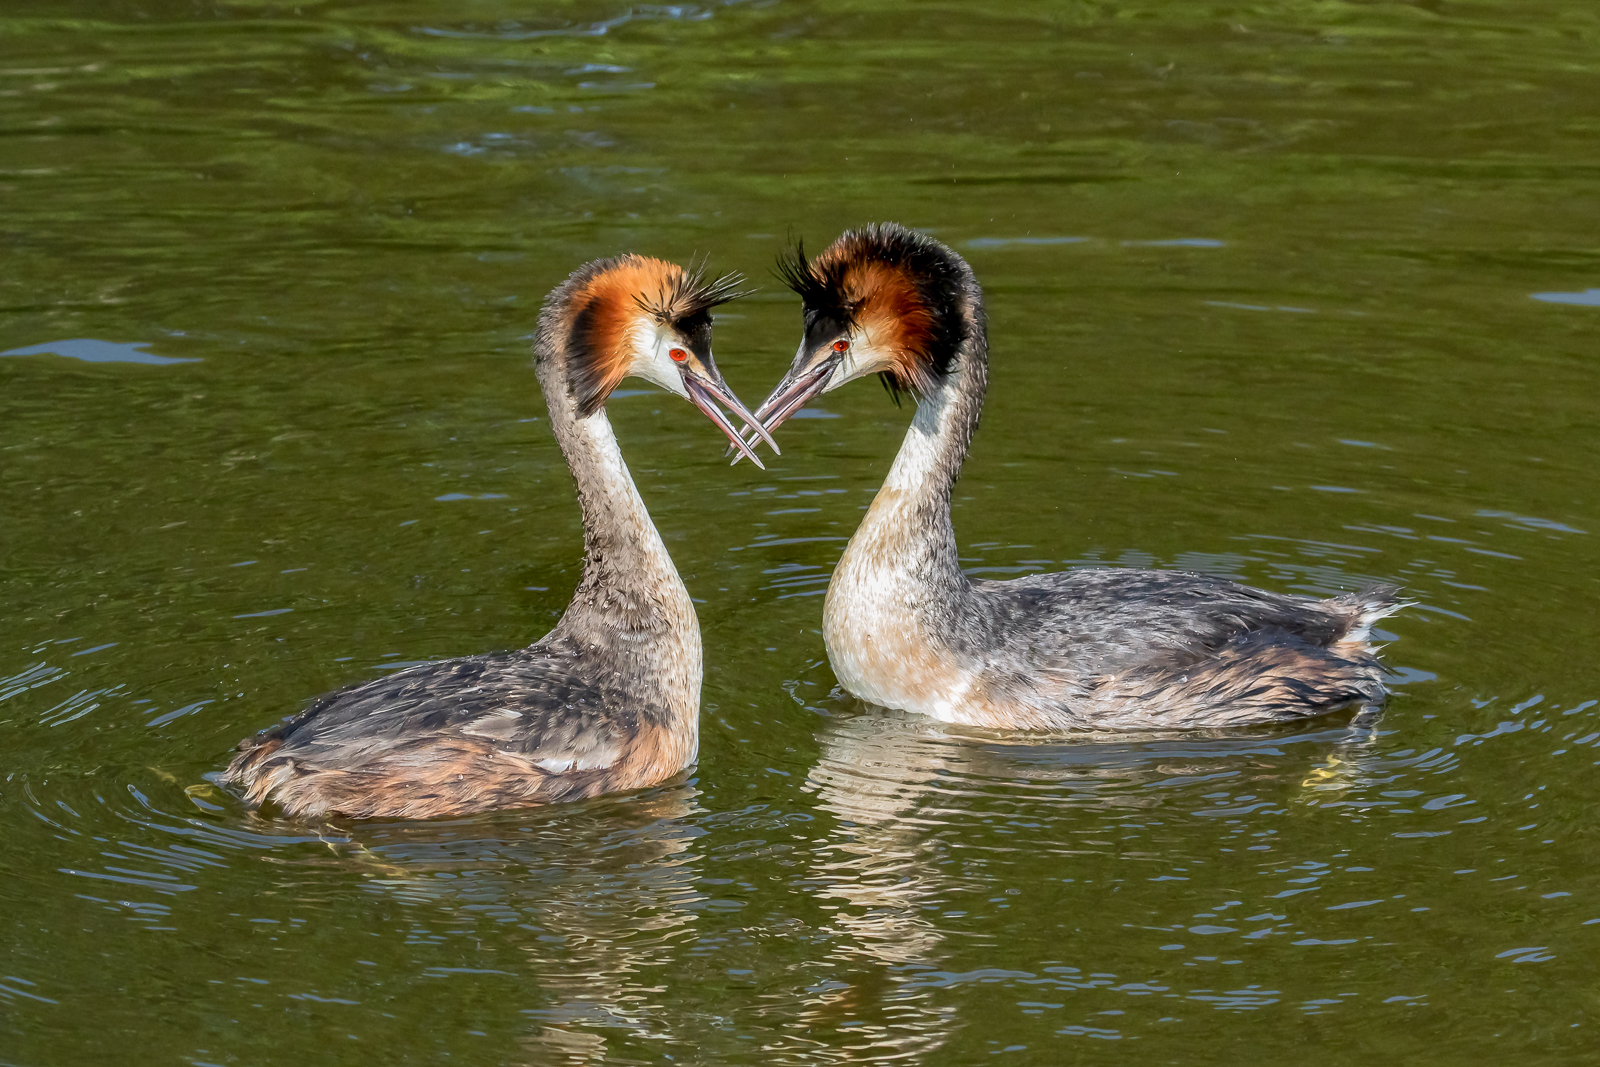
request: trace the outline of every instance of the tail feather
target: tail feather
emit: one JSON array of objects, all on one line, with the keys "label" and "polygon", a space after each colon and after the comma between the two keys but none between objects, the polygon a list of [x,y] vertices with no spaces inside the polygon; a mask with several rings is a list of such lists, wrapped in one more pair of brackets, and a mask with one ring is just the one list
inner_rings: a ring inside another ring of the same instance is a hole
[{"label": "tail feather", "polygon": [[270,731],[264,731],[240,741],[237,746],[237,752],[222,775],[223,782],[243,787],[252,803],[259,803],[259,797],[255,795],[264,766],[284,743],[281,737],[270,736]]},{"label": "tail feather", "polygon": [[1399,586],[1373,583],[1356,592],[1333,598],[1331,602],[1337,605],[1351,617],[1351,624],[1339,642],[1362,644],[1369,642],[1373,625],[1380,620],[1397,613],[1416,602],[1400,598]]}]

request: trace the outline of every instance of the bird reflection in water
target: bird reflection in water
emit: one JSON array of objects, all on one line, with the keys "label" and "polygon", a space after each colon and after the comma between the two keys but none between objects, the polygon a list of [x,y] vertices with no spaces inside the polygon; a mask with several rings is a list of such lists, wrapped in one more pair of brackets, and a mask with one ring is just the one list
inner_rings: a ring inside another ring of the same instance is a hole
[{"label": "bird reflection in water", "polygon": [[[1000,888],[992,871],[962,863],[959,856],[1014,850],[992,836],[993,818],[1046,825],[1050,854],[1061,856],[1065,873],[1074,856],[1104,853],[1078,836],[1099,837],[1108,823],[1174,804],[1186,813],[1217,788],[1219,776],[1286,801],[1316,805],[1338,800],[1383,776],[1383,762],[1374,751],[1378,730],[1370,712],[1287,726],[1145,734],[1066,735],[1010,734],[944,724],[927,717],[852,701],[837,690],[819,737],[822,751],[805,784],[836,822],[827,845],[819,844],[809,876],[818,896],[838,905],[830,925],[835,944],[829,956],[842,980],[815,991],[802,1016],[817,1031],[856,1022],[862,1050],[918,1054],[943,1045],[958,1027],[974,1022],[935,1002],[928,973],[970,970],[970,950],[981,935],[964,931],[959,954],[950,943],[949,908],[964,914],[967,901],[992,897]],[[1130,849],[1120,859],[1144,858]]]},{"label": "bird reflection in water", "polygon": [[832,910],[828,957],[835,978],[819,984],[805,1000],[799,1019],[819,1041],[846,1039],[864,1061],[890,1055],[917,1059],[947,1043],[957,1020],[953,1009],[933,1003],[927,990],[907,983],[918,972],[943,969],[941,950],[944,935],[928,917],[953,892],[944,843],[934,831],[941,821],[933,800],[941,776],[964,761],[963,747],[942,724],[924,717],[874,708],[858,715],[831,719],[821,733],[822,753],[803,789],[818,795],[819,807],[837,820],[828,840],[817,845],[808,880]]},{"label": "bird reflection in water", "polygon": [[520,949],[524,958],[509,966],[503,950],[484,966],[508,970],[535,983],[539,993],[521,1014],[538,1024],[520,1040],[529,1064],[589,1065],[610,1062],[609,1034],[642,1038],[692,1038],[671,1033],[667,974],[695,926],[698,872],[692,843],[705,832],[694,821],[705,812],[692,785],[680,784],[622,798],[449,821],[352,824],[338,860],[309,860],[319,866],[333,862],[367,874],[371,890],[411,910],[416,926],[431,932],[494,925],[494,937],[479,940],[486,947]]}]

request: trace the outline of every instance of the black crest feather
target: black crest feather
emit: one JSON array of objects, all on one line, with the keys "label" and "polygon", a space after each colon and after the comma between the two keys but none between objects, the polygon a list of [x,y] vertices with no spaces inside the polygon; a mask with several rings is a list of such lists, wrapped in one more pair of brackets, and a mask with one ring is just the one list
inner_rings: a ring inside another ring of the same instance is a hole
[{"label": "black crest feather", "polygon": [[814,317],[826,319],[842,328],[853,324],[851,307],[845,296],[843,263],[827,264],[807,260],[802,240],[797,239],[794,248],[780,252],[774,272],[784,283],[801,297],[804,311],[808,319]]},{"label": "black crest feather", "polygon": [[896,223],[881,223],[846,232],[815,258],[808,258],[800,241],[780,255],[774,273],[802,299],[808,347],[826,340],[825,336],[856,328],[864,312],[870,317],[873,294],[863,290],[862,279],[876,268],[886,268],[902,278],[914,296],[915,315],[901,315],[903,348],[913,359],[903,372],[885,372],[880,377],[897,405],[904,391],[919,392],[950,371],[969,330],[963,310],[969,302],[966,289],[976,287],[970,268],[958,254],[934,239]]},{"label": "black crest feather", "polygon": [[671,277],[659,293],[635,293],[635,302],[639,308],[662,325],[678,326],[707,314],[716,306],[751,294],[755,290],[740,290],[745,280],[740,272],[729,272],[713,277],[707,277],[705,260],[696,265],[692,260],[688,267]]},{"label": "black crest feather", "polygon": [[627,371],[629,354],[621,349],[632,323],[641,312],[660,325],[676,330],[693,350],[709,355],[712,307],[747,294],[739,290],[744,278],[735,272],[708,278],[704,261],[684,269],[675,264],[630,253],[591,262],[578,269],[547,300],[541,319],[541,345],[554,343],[563,313],[571,316],[566,339],[566,375],[580,418],[596,413]]}]

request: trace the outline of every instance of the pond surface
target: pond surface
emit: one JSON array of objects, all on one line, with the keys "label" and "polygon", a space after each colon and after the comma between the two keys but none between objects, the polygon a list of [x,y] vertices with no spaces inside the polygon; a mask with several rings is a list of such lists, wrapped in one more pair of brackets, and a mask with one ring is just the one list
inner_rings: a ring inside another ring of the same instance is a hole
[{"label": "pond surface", "polygon": [[[0,23],[0,1064],[584,1064],[1085,1063],[1587,1063],[1600,1025],[1600,769],[1600,407],[1595,363],[1600,315],[1600,8],[1578,0],[1202,3],[514,3],[509,0],[9,0]],[[1088,563],[1199,568],[1275,589],[1330,594],[1376,580],[1403,584],[1416,606],[1383,624],[1395,695],[1375,728],[1336,715],[1296,728],[1150,737],[1036,739],[968,734],[860,704],[838,691],[819,637],[821,592],[910,419],[869,384],[840,392],[783,431],[781,459],[728,469],[717,432],[685,404],[631,385],[609,405],[625,454],[698,605],[706,646],[702,757],[691,778],[640,795],[456,821],[311,826],[258,818],[209,781],[235,742],[325,691],[410,662],[524,645],[550,628],[579,574],[580,522],[526,351],[541,296],[580,262],[626,249],[746,271],[762,290],[718,316],[716,350],[730,384],[753,404],[777,381],[798,339],[797,301],[767,271],[789,235],[818,249],[845,227],[884,218],[926,229],[967,255],[987,289],[993,352],[991,400],[957,496],[957,535],[972,573],[1003,576]]]}]

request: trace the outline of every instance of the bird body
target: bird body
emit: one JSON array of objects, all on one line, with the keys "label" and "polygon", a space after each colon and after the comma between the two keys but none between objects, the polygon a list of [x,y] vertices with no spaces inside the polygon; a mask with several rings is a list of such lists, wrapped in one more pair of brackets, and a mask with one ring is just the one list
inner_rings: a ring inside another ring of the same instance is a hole
[{"label": "bird body", "polygon": [[557,626],[541,640],[521,650],[422,664],[326,695],[295,717],[242,742],[225,775],[253,805],[270,801],[288,815],[423,818],[578,799],[649,786],[680,773],[697,758],[702,644],[693,604],[627,469],[602,403],[627,374],[638,374],[685,396],[733,436],[733,427],[709,402],[713,398],[751,419],[726,388],[711,359],[709,308],[733,295],[731,278],[709,282],[664,262],[629,255],[583,267],[547,298],[535,344],[536,371],[548,405],[552,430],[574,477],[584,520],[585,556],[581,581]]},{"label": "bird body", "polygon": [[1384,698],[1383,671],[1369,642],[1372,623],[1402,606],[1387,586],[1323,600],[1255,589],[1221,578],[1188,572],[1087,568],[1002,581],[970,580],[960,570],[950,508],[951,493],[979,420],[987,384],[987,340],[981,290],[966,261],[939,243],[899,226],[881,225],[847,233],[812,261],[799,252],[782,270],[805,303],[805,336],[790,372],[758,411],[769,432],[813,396],[870,373],[885,374],[892,390],[909,389],[918,396],[916,411],[894,465],[834,571],[825,601],[823,635],[834,672],[845,689],[878,705],[928,714],[943,721],[994,728],[1123,730],[1227,726],[1298,718]]}]

